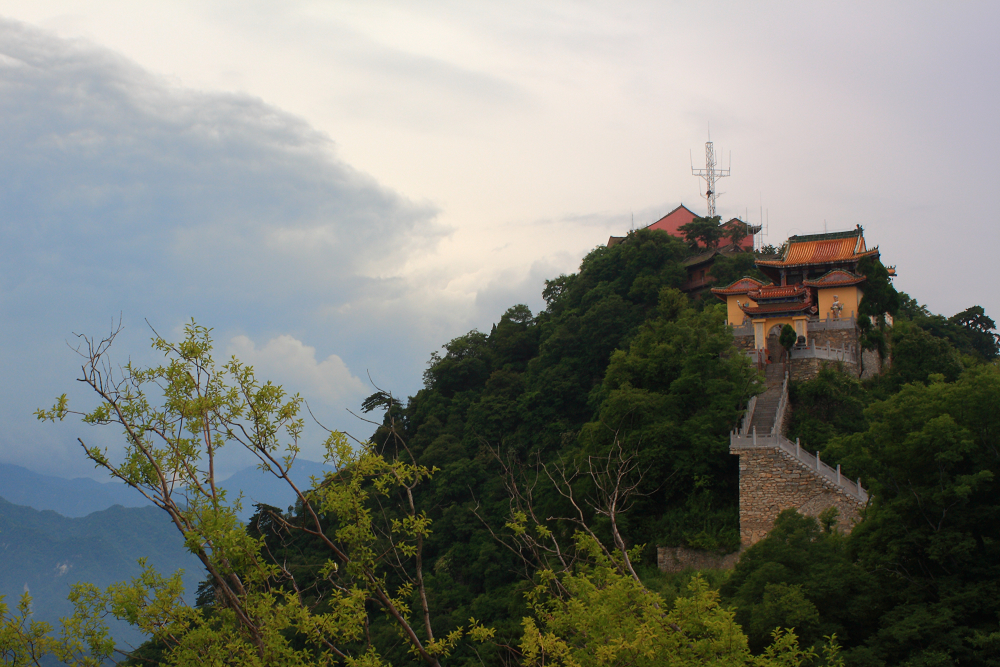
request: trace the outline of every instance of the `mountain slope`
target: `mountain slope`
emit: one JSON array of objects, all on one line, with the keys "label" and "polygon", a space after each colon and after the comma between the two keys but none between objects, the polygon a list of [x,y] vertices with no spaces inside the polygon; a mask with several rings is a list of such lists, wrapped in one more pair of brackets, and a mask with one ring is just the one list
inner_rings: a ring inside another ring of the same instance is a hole
[{"label": "mountain slope", "polygon": [[138,507],[150,505],[145,499],[123,484],[114,482],[101,483],[89,478],[66,479],[37,473],[17,465],[0,463],[0,495],[11,503],[41,510],[52,510],[66,517],[84,517],[94,512],[106,509],[116,504],[126,507]]},{"label": "mountain slope", "polygon": [[[73,610],[66,598],[75,582],[89,582],[101,587],[136,576],[140,571],[137,561],[142,556],[163,575],[183,568],[186,596],[192,601],[198,583],[204,576],[200,562],[184,549],[183,539],[162,511],[154,507],[128,508],[117,505],[81,518],[68,518],[49,510],[41,511],[13,504],[0,497],[0,595],[6,595],[8,603],[14,603],[25,589],[32,594],[35,618],[53,623]],[[114,624],[111,631],[118,641],[136,644],[142,638],[126,624]]]}]

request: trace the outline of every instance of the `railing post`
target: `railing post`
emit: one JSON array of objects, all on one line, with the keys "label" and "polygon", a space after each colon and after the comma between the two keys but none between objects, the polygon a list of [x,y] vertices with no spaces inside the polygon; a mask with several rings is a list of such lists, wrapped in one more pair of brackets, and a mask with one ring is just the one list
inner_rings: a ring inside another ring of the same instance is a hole
[{"label": "railing post", "polygon": [[801,454],[800,439],[796,437],[796,456],[797,458],[801,458]]},{"label": "railing post", "polygon": [[841,466],[839,463],[837,466],[837,481],[838,485],[842,485],[841,470]]},{"label": "railing post", "polygon": [[752,442],[755,447],[757,444],[757,437],[756,426],[753,426],[753,437]]},{"label": "railing post", "polygon": [[818,450],[817,450],[815,454],[816,460],[816,471],[818,472],[820,469],[820,454]]}]

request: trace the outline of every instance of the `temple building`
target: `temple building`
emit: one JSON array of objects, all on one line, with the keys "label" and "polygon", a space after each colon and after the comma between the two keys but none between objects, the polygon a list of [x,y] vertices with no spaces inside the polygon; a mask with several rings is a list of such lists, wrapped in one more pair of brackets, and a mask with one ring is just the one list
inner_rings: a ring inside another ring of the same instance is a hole
[{"label": "temple building", "polygon": [[[656,221],[648,225],[645,229],[664,231],[673,236],[680,238],[685,237],[680,227],[689,223],[699,216],[682,204],[680,205]],[[747,225],[747,235],[734,250],[753,251],[753,236],[760,231],[760,226],[751,226],[737,218],[733,218],[721,225],[724,229],[737,224]],[[607,244],[608,248],[624,241],[627,237],[610,236]],[[725,252],[728,244],[722,244],[718,250]]]},{"label": "temple building", "polygon": [[[783,247],[779,258],[756,260],[756,268],[773,281],[768,285],[747,276],[727,286],[710,290],[720,299],[727,303],[728,324],[746,329],[746,324],[752,324],[754,341],[753,349],[767,349],[767,338],[789,323],[794,329],[801,345],[808,345],[810,338],[810,326],[823,321],[840,320],[855,322],[864,289],[865,277],[857,272],[858,263],[866,257],[880,258],[878,246],[868,249],[861,225],[847,232],[792,236]],[[895,274],[894,268],[889,268],[890,276]]]},{"label": "temple building", "polygon": [[[754,248],[754,235],[761,231],[760,225],[750,225],[737,218],[733,218],[719,226],[727,233],[734,225],[744,225],[747,234],[737,245],[725,238],[715,248],[706,248],[701,252],[683,261],[688,276],[680,289],[687,293],[698,293],[710,287],[715,281],[711,274],[712,265],[718,256],[742,252],[752,252]],[[682,204],[645,228],[649,230],[662,231],[679,238],[685,237],[680,227],[689,223],[699,216]],[[626,241],[627,237],[610,236],[607,246],[611,247]]]}]

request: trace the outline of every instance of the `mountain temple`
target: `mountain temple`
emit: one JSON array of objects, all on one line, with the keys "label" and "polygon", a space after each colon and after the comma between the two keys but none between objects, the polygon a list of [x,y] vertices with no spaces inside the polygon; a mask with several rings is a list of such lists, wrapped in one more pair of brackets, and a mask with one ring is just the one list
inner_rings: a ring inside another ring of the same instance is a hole
[{"label": "mountain temple", "polygon": [[[754,342],[753,348],[758,350],[767,348],[767,337],[787,324],[794,328],[800,345],[808,344],[810,339],[810,325],[820,321],[841,320],[855,322],[862,297],[866,278],[858,272],[858,263],[865,258],[880,259],[879,247],[867,248],[861,225],[847,232],[791,236],[777,259],[758,259],[755,264],[758,270],[772,280],[769,285],[752,278],[744,277],[727,286],[710,290],[727,305],[727,322],[736,327],[745,327],[748,319],[753,328]],[[895,275],[894,267],[889,267],[889,275]]]}]

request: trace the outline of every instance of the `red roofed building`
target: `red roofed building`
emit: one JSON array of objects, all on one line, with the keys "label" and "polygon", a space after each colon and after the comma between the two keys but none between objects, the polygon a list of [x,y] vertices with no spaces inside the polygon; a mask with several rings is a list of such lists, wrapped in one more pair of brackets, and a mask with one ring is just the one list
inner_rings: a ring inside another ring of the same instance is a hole
[{"label": "red roofed building", "polygon": [[662,230],[674,236],[683,238],[683,234],[678,228],[689,223],[699,216],[682,204],[658,220],[650,224],[647,228],[653,230]]},{"label": "red roofed building", "polygon": [[[684,234],[679,228],[689,223],[699,216],[682,204],[664,216],[646,227],[646,229],[664,231],[673,236],[684,239]],[[753,250],[753,235],[761,229],[756,226],[748,226],[748,234],[737,247],[742,250]],[[607,246],[611,247],[625,240],[626,237],[610,236]],[[733,218],[720,226],[728,228],[736,224],[746,225],[743,221],[737,218]],[[731,244],[722,245],[723,249]]]},{"label": "red roofed building", "polygon": [[[753,235],[760,231],[760,227],[747,225],[747,234],[737,246],[725,239],[717,248],[710,248],[685,260],[684,263],[688,273],[688,277],[681,289],[686,292],[697,292],[710,286],[715,280],[711,275],[710,271],[716,255],[753,251]],[[679,228],[700,217],[682,204],[645,228],[649,230],[663,231],[678,238],[684,238],[684,234]],[[734,218],[720,225],[727,231],[734,225],[746,225],[742,220]],[[607,244],[610,247],[625,241],[627,237],[611,236]]]}]

